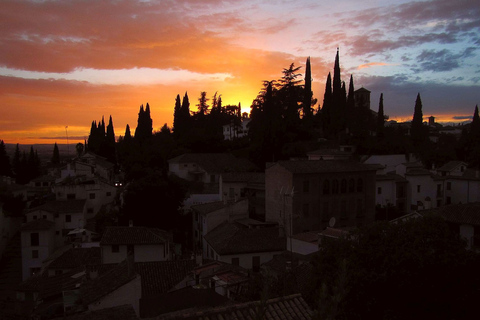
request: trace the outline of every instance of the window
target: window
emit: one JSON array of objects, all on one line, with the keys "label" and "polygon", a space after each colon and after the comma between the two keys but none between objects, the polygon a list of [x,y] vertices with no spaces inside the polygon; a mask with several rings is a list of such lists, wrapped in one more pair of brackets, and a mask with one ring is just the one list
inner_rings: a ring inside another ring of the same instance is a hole
[{"label": "window", "polygon": [[357,199],[357,215],[358,217],[362,217],[364,214],[363,200],[361,199]]},{"label": "window", "polygon": [[303,206],[303,215],[304,217],[308,217],[309,215],[309,205],[308,203],[304,203]]},{"label": "window", "polygon": [[35,187],[40,187],[41,186],[41,182],[35,182]]},{"label": "window", "polygon": [[357,192],[363,192],[363,181],[360,177],[357,181]]},{"label": "window", "polygon": [[87,213],[91,214],[94,213],[94,209],[92,208],[87,208]]},{"label": "window", "polygon": [[330,184],[329,180],[325,180],[323,184],[323,194],[326,195],[330,193]]},{"label": "window", "polygon": [[451,189],[451,182],[447,182],[446,189],[450,191]]},{"label": "window", "polygon": [[37,216],[35,215],[34,214],[32,218],[34,219],[32,220],[37,220]]},{"label": "window", "polygon": [[239,266],[239,258],[232,258],[231,263],[232,265]]},{"label": "window", "polygon": [[42,219],[46,220],[47,219],[47,215],[43,215],[42,218]]},{"label": "window", "polygon": [[42,186],[47,187],[48,187],[48,182],[44,182],[43,181]]},{"label": "window", "polygon": [[332,194],[338,194],[339,189],[339,185],[338,180],[334,179],[332,183]]},{"label": "window", "polygon": [[112,253],[118,253],[119,251],[119,245],[112,245]]},{"label": "window", "polygon": [[347,183],[346,179],[342,179],[341,181],[340,192],[343,193],[341,194],[346,193],[347,189]]},{"label": "window", "polygon": [[106,192],[106,196],[109,197],[113,194],[110,192]]},{"label": "window", "polygon": [[303,180],[303,191],[304,193],[308,193],[309,191],[309,180],[305,180],[304,182]]},{"label": "window", "polygon": [[57,230],[55,233],[57,235],[61,234],[59,233],[61,232]]},{"label": "window", "polygon": [[72,200],[76,199],[76,195],[74,194],[67,194],[67,199]]},{"label": "window", "polygon": [[377,190],[377,194],[381,195],[382,193],[382,187],[378,187]]},{"label": "window", "polygon": [[31,242],[31,246],[39,246],[39,233],[32,233],[30,234]]},{"label": "window", "polygon": [[229,197],[230,199],[234,198],[234,188],[229,188]]},{"label": "window", "polygon": [[349,181],[349,192],[351,193],[355,192],[355,181],[352,177]]},{"label": "window", "polygon": [[95,193],[90,193],[89,195],[89,199],[95,199]]},{"label": "window", "polygon": [[215,182],[215,175],[210,175],[210,182],[213,183]]},{"label": "window", "polygon": [[323,204],[322,211],[322,221],[328,221],[330,217],[329,208],[329,204],[328,202],[324,202]]},{"label": "window", "polygon": [[71,215],[65,215],[65,222],[71,222]]},{"label": "window", "polygon": [[37,259],[39,256],[38,250],[32,250],[32,259]]},{"label": "window", "polygon": [[451,197],[446,197],[446,205],[452,204],[451,203]]},{"label": "window", "polygon": [[127,254],[135,255],[134,254],[134,245],[130,245],[132,244],[128,245],[127,246]]},{"label": "window", "polygon": [[417,193],[420,193],[421,191],[421,185],[417,185]]}]

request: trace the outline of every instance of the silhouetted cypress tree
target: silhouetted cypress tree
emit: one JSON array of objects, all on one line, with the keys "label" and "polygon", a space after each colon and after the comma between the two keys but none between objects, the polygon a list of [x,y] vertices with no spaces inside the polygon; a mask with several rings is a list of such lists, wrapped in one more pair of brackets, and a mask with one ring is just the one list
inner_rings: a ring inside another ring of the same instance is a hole
[{"label": "silhouetted cypress tree", "polygon": [[145,109],[143,107],[143,103],[141,106],[139,111],[137,123],[137,127],[135,131],[135,140],[136,140],[141,143],[148,139],[152,136],[153,126],[153,122],[150,115],[150,108],[148,103],[147,102]]},{"label": "silhouetted cypress tree", "polygon": [[14,175],[15,176],[17,176],[21,170],[21,154],[19,149],[19,145],[17,142],[16,146],[13,159],[12,162],[12,167]]},{"label": "silhouetted cypress tree", "polygon": [[199,97],[197,106],[198,108],[198,112],[197,114],[201,117],[205,116],[208,112],[208,109],[209,107],[207,103],[209,99],[207,98],[206,97],[206,92],[204,91],[202,91],[200,97]]},{"label": "silhouetted cypress tree", "polygon": [[8,154],[7,154],[5,145],[3,140],[0,140],[0,176],[10,176],[12,175],[10,161]]},{"label": "silhouetted cypress tree", "polygon": [[382,139],[384,136],[385,117],[384,113],[383,100],[383,93],[381,93],[379,104],[379,107],[377,117],[377,128],[376,132],[377,136],[378,139]]},{"label": "silhouetted cypress tree", "polygon": [[308,57],[306,62],[306,66],[304,84],[304,90],[303,111],[303,115],[305,119],[310,119],[313,114],[312,109],[312,99],[313,95],[311,86],[312,84],[311,68],[310,61],[310,57]]},{"label": "silhouetted cypress tree", "polygon": [[180,96],[178,93],[175,100],[174,114],[173,118],[173,133],[176,139],[177,138],[180,136],[181,132],[181,106]]},{"label": "silhouetted cypress tree", "polygon": [[472,121],[469,128],[466,141],[466,153],[467,151],[466,159],[471,167],[480,168],[480,121],[479,114],[478,105],[476,105],[473,116]]},{"label": "silhouetted cypress tree", "polygon": [[327,77],[325,90],[322,108],[321,111],[321,117],[322,117],[321,121],[325,135],[329,135],[332,129],[332,108],[333,100],[332,85],[331,74],[330,71]]},{"label": "silhouetted cypress tree", "polygon": [[411,129],[410,133],[413,145],[418,148],[426,138],[426,132],[423,123],[423,119],[422,104],[419,92],[416,99],[413,117],[411,125]]},{"label": "silhouetted cypress tree", "polygon": [[130,141],[132,137],[131,134],[130,128],[128,124],[126,126],[124,138],[124,141]]},{"label": "silhouetted cypress tree", "polygon": [[59,149],[57,144],[56,141],[54,145],[53,154],[51,159],[51,163],[54,165],[59,165],[60,163],[60,158]]},{"label": "silhouetted cypress tree", "polygon": [[116,149],[115,151],[116,142],[113,123],[112,116],[109,117],[109,122],[106,130],[105,143],[105,148],[104,155],[107,159],[109,161],[113,163],[116,163]]}]

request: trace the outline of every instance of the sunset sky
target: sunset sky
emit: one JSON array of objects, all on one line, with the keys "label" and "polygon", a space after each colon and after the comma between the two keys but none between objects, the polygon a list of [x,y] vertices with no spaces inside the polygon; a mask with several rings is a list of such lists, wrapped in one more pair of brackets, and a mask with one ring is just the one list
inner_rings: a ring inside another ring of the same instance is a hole
[{"label": "sunset sky", "polygon": [[397,120],[411,120],[417,93],[421,94],[424,118],[433,115],[440,121],[461,121],[470,119],[476,105],[480,103],[480,5],[478,0],[407,1],[403,0],[338,0],[334,1],[304,0],[253,1],[249,0],[168,1],[164,0],[71,0],[0,0],[0,139],[8,143],[65,143],[67,132],[71,143],[88,137],[91,121],[112,116],[116,135],[123,135],[127,122],[134,133],[140,105],[149,102],[155,131],[165,124],[172,125],[175,96],[188,92],[192,111],[196,111],[196,106],[201,90],[211,99],[215,92],[222,95],[223,104],[240,104],[246,112],[262,86],[262,80],[280,79],[282,70],[292,63],[303,68],[307,57],[311,57],[314,97],[322,101],[328,72],[333,70],[336,51],[339,46],[342,78],[347,84],[352,73],[356,90],[363,86],[371,91],[371,109],[378,110],[379,95],[383,92],[385,113]]}]

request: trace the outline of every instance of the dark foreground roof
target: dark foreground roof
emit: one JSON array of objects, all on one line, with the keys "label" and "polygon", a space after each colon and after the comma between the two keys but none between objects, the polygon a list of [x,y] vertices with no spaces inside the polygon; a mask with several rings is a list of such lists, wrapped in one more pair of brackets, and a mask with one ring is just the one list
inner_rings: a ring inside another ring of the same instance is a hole
[{"label": "dark foreground roof", "polygon": [[101,262],[101,254],[100,247],[94,247],[90,248],[72,248],[66,251],[48,265],[48,269],[72,269],[79,266],[95,265],[99,265]]},{"label": "dark foreground roof", "polygon": [[116,319],[129,320],[138,319],[132,306],[133,305],[123,305],[119,306],[97,310],[95,311],[89,311],[81,313],[71,315],[66,317],[59,318],[57,319],[80,320],[107,320]]},{"label": "dark foreground roof", "polygon": [[277,164],[283,167],[287,170],[293,173],[307,174],[310,173],[323,173],[346,172],[376,171],[376,169],[368,165],[353,161],[342,161],[334,160],[336,161],[324,160],[293,160],[289,161],[279,161]]},{"label": "dark foreground roof", "polygon": [[256,252],[263,252],[282,251],[286,249],[286,238],[282,236],[278,227],[249,228],[237,223],[224,222],[208,233],[204,238],[215,251],[219,254],[232,254]]},{"label": "dark foreground roof", "polygon": [[261,301],[257,301],[222,307],[208,309],[200,311],[195,311],[189,310],[166,314],[156,319],[181,319],[221,320],[227,319],[250,320],[258,319],[281,320],[308,320],[312,319],[313,312],[310,309],[300,294],[296,294],[288,296],[268,300],[263,303]]}]

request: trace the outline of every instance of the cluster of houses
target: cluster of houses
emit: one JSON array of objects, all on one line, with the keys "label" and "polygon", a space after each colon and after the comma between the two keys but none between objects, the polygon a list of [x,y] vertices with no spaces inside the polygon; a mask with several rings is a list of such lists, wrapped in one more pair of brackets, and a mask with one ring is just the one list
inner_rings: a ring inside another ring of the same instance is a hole
[{"label": "cluster of houses", "polygon": [[[467,168],[466,163],[455,161],[435,169],[425,169],[413,156],[395,155],[353,158],[354,149],[348,145],[334,149],[324,149],[309,153],[307,159],[283,161],[268,164],[264,172],[260,172],[252,163],[229,154],[184,154],[169,160],[169,173],[191,182],[191,187],[183,207],[184,214],[191,215],[191,251],[188,256],[175,254],[176,246],[171,232],[147,226],[109,226],[100,235],[95,232],[95,217],[101,210],[106,212],[119,204],[123,188],[114,173],[113,164],[91,153],[86,153],[57,172],[34,180],[26,188],[17,188],[11,183],[2,182],[27,199],[44,197],[42,204],[31,207],[26,214],[24,223],[18,226],[21,236],[22,281],[16,292],[15,312],[28,316],[34,315],[48,318],[66,314],[79,319],[108,311],[110,316],[121,312],[132,317],[174,319],[201,313],[213,319],[228,316],[229,312],[252,312],[258,305],[242,302],[251,274],[266,269],[278,274],[293,267],[293,262],[304,269],[296,282],[302,292],[301,283],[308,283],[307,257],[318,251],[319,243],[326,238],[338,238],[347,234],[350,229],[374,222],[377,208],[394,211],[405,215],[428,209],[437,211],[467,240],[470,249],[480,245],[480,204],[480,172]],[[300,294],[265,301],[269,310],[279,318],[288,318],[294,309],[298,319],[311,318],[312,312]],[[13,229],[1,227],[2,236]],[[5,215],[0,210],[0,220]]]}]

